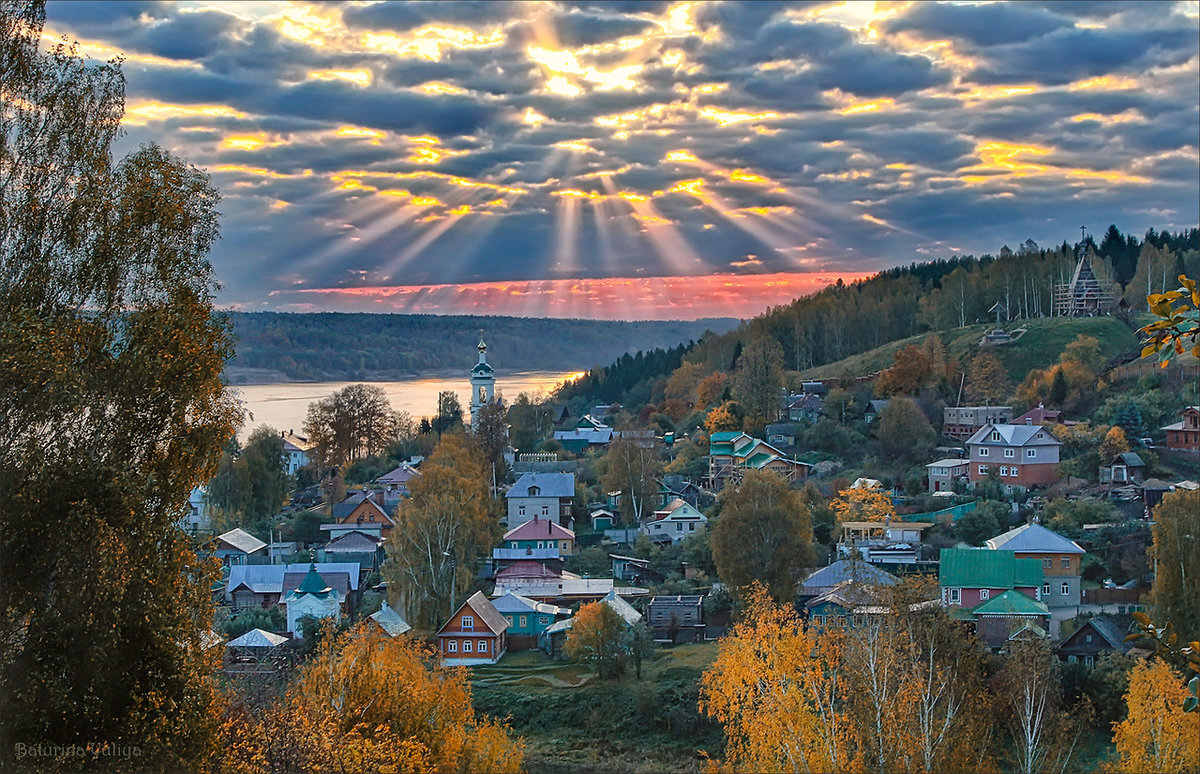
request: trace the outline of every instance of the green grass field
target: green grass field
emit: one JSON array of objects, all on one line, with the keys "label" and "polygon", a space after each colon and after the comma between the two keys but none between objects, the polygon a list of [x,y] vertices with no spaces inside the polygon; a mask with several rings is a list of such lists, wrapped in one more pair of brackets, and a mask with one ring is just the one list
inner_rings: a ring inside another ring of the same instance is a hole
[{"label": "green grass field", "polygon": [[716,657],[716,643],[704,643],[659,650],[655,658],[644,663],[641,681],[635,678],[631,667],[620,680],[599,680],[592,671],[575,663],[552,661],[536,650],[509,654],[496,666],[471,668],[475,708],[484,714],[504,721],[527,743],[526,769],[532,773],[580,770],[595,772],[700,772],[707,756],[719,757],[723,742],[720,729],[698,714],[697,704],[700,676]]},{"label": "green grass field", "polygon": [[[1031,369],[1043,368],[1057,361],[1062,349],[1080,335],[1092,336],[1099,340],[1103,360],[1132,350],[1139,342],[1131,328],[1116,318],[1051,318],[1022,321],[1016,325],[1027,330],[1015,344],[992,349],[1004,365],[1011,379],[1019,384]],[[911,344],[920,346],[928,333],[900,340],[837,362],[802,371],[803,378],[836,377],[848,372],[856,377],[891,367],[896,352]],[[965,362],[979,350],[979,340],[995,325],[976,325],[937,332],[948,352]]]}]

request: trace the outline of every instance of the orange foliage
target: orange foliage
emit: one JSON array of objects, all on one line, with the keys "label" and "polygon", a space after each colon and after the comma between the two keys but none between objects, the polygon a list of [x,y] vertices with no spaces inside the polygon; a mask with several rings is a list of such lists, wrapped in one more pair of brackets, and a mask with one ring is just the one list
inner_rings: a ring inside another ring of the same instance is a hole
[{"label": "orange foliage", "polygon": [[1184,712],[1183,704],[1188,695],[1182,677],[1163,661],[1155,660],[1150,662],[1139,662],[1131,672],[1126,699],[1128,714],[1126,721],[1114,724],[1114,741],[1119,757],[1114,770],[1120,772],[1194,772],[1200,769],[1200,714]]},{"label": "orange foliage", "polygon": [[330,771],[347,772],[515,772],[521,769],[524,754],[522,741],[510,739],[502,725],[475,717],[465,670],[432,669],[428,664],[432,654],[423,646],[403,638],[390,639],[377,630],[359,625],[337,638],[329,631],[285,697],[256,715],[237,705],[227,710],[212,771],[237,773]]},{"label": "orange foliage", "polygon": [[882,492],[863,488],[848,488],[843,491],[830,503],[839,524],[849,521],[883,522],[886,517],[895,517],[895,511],[891,501]]}]

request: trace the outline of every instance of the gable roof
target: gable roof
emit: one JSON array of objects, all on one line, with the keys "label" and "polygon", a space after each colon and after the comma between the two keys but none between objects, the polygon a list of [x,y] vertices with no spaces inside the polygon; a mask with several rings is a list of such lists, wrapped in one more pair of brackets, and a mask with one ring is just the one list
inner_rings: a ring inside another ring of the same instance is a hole
[{"label": "gable roof", "polygon": [[939,567],[939,585],[943,587],[978,588],[995,588],[1040,587],[1043,582],[1043,569],[1040,560],[1032,558],[1017,558],[1010,551],[997,551],[978,548],[953,549],[941,549]]},{"label": "gable roof", "polygon": [[550,519],[539,519],[535,514],[535,518],[520,525],[506,532],[503,537],[503,541],[536,540],[571,540],[575,539],[575,533],[571,530],[561,526]]},{"label": "gable roof", "polygon": [[1030,523],[1018,527],[986,541],[987,548],[996,551],[1031,553],[1082,554],[1087,552],[1076,543],[1036,523]]},{"label": "gable roof", "polygon": [[[1022,447],[1035,446],[1062,446],[1061,442],[1048,430],[1039,425],[993,424],[989,423],[984,425],[974,432],[965,444],[993,444]],[[990,440],[993,432],[999,433],[1001,440]]]},{"label": "gable roof", "polygon": [[652,516],[655,521],[675,518],[691,520],[700,520],[707,521],[706,517],[696,508],[680,498],[675,498],[665,508],[652,512]]},{"label": "gable roof", "polygon": [[1058,422],[1062,413],[1060,410],[1047,409],[1040,404],[1039,406],[1014,419],[1011,423],[1016,425],[1027,424],[1041,425],[1045,422]]},{"label": "gable roof", "polygon": [[316,445],[307,438],[302,436],[297,435],[289,431],[285,433],[281,432],[281,436],[283,443],[285,452],[307,452]]},{"label": "gable roof", "polygon": [[864,606],[875,605],[880,602],[880,593],[876,588],[851,580],[847,580],[836,585],[827,591],[805,603],[806,608],[814,608],[822,604],[830,603],[852,611]]},{"label": "gable roof", "polygon": [[843,582],[857,579],[860,583],[876,585],[896,585],[898,578],[870,563],[856,560],[840,560],[828,566],[814,571],[801,583],[801,594],[819,594]]},{"label": "gable roof", "polygon": [[555,572],[546,567],[543,563],[537,561],[523,560],[518,560],[511,565],[498,572],[495,577],[496,583],[512,578],[538,578],[559,580],[565,576],[560,572]]},{"label": "gable roof", "polygon": [[382,517],[385,524],[395,524],[385,508],[376,501],[374,492],[360,492],[346,498],[343,502],[333,505],[332,515],[335,522],[343,523],[361,506],[365,503]]},{"label": "gable roof", "polygon": [[368,553],[376,551],[379,547],[381,542],[377,536],[373,536],[357,529],[344,532],[328,541],[324,549],[326,552],[343,553]]},{"label": "gable roof", "polygon": [[[575,494],[575,477],[573,473],[524,473],[521,477],[507,492],[506,496],[510,498],[521,497],[573,498]],[[536,487],[541,491],[536,495],[530,495],[530,487]]]},{"label": "gable roof", "polygon": [[611,608],[624,620],[627,625],[633,625],[642,619],[642,614],[639,612],[617,594],[615,588],[607,593],[600,601]]},{"label": "gable roof", "polygon": [[368,617],[381,627],[388,636],[394,637],[409,631],[411,627],[398,612],[392,608],[384,601],[379,611]]},{"label": "gable roof", "polygon": [[1123,452],[1116,455],[1111,462],[1111,464],[1123,464],[1129,467],[1145,467],[1145,463],[1136,452]]},{"label": "gable roof", "polygon": [[407,463],[401,463],[398,467],[380,476],[376,479],[376,483],[383,484],[405,484],[413,478],[420,475],[420,471],[413,467]]},{"label": "gable roof", "polygon": [[569,609],[536,601],[527,597],[517,594],[511,591],[507,591],[501,596],[490,601],[494,608],[501,613],[515,613],[520,614],[534,612],[552,615],[569,614]]},{"label": "gable roof", "polygon": [[[455,613],[447,620],[447,624],[451,621],[465,608],[469,608],[494,634],[498,635],[507,630],[508,626],[507,620],[501,615],[481,591],[476,591],[456,609]],[[441,628],[445,628],[446,624]]]},{"label": "gable roof", "polygon": [[239,528],[235,528],[218,536],[217,540],[225,543],[236,550],[240,551],[247,554],[251,554],[261,550],[267,547],[266,543]]},{"label": "gable roof", "polygon": [[1070,647],[1077,638],[1082,642],[1083,633],[1088,630],[1093,630],[1118,653],[1126,653],[1132,645],[1124,640],[1125,635],[1117,625],[1108,618],[1101,616],[1096,616],[1084,622],[1077,630],[1064,640],[1061,646],[1065,648]]},{"label": "gable roof", "polygon": [[[243,585],[252,592],[264,594],[285,594],[285,577],[291,574],[294,578],[294,585],[289,585],[289,589],[297,587],[309,567],[309,562],[284,565],[237,565],[231,566],[226,588],[228,595]],[[360,566],[357,562],[325,562],[316,564],[316,570],[328,579],[335,588],[339,586],[336,575],[340,573],[345,577],[349,590],[358,590]]]},{"label": "gable roof", "polygon": [[974,608],[970,611],[976,616],[1049,616],[1049,609],[1045,604],[1032,599],[1016,590],[1010,589]]}]

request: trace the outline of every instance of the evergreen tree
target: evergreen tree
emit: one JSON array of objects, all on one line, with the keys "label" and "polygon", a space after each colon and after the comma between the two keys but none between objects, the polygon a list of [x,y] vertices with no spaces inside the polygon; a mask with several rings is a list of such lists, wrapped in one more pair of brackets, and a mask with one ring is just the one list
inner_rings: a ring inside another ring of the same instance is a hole
[{"label": "evergreen tree", "polygon": [[1144,420],[1138,407],[1132,399],[1127,399],[1121,406],[1114,419],[1114,424],[1122,428],[1127,438],[1139,439],[1148,435]]},{"label": "evergreen tree", "polygon": [[1048,398],[1050,405],[1060,407],[1064,405],[1069,393],[1069,388],[1063,369],[1059,368],[1055,370]]}]

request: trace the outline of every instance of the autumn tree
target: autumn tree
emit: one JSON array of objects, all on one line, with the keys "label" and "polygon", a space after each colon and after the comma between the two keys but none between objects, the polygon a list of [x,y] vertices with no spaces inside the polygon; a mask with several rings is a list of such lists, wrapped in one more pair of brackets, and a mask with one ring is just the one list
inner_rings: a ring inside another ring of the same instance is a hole
[{"label": "autumn tree", "polygon": [[353,384],[309,405],[304,430],[313,444],[313,452],[320,464],[325,467],[346,465],[364,457],[382,454],[398,436],[400,419],[392,409],[383,388],[375,385]]},{"label": "autumn tree", "polygon": [[213,566],[200,558],[176,523],[187,513],[188,492],[214,474],[222,450],[242,416],[220,377],[234,346],[227,321],[212,309],[216,282],[206,255],[218,236],[217,194],[207,175],[154,145],[145,145],[114,164],[112,153],[124,104],[124,79],[118,62],[91,65],[65,44],[42,53],[44,3],[5,2],[0,9],[0,390],[0,569],[0,769],[116,767],[118,762],[64,757],[17,760],[15,743],[61,749],[100,742],[139,748],[138,768],[166,770],[193,769],[211,742],[214,729],[213,651],[204,651],[201,637],[211,627]]},{"label": "autumn tree", "polygon": [[879,415],[877,437],[884,453],[893,460],[926,459],[933,448],[937,438],[937,433],[914,400],[907,397],[899,396],[891,399]]},{"label": "autumn tree", "polygon": [[225,713],[220,740],[210,766],[211,773],[296,774],[312,771],[333,771],[358,774],[387,771],[521,772],[524,744],[511,738],[503,726],[475,715],[466,670],[430,669],[428,650],[418,642],[404,637],[390,638],[375,628],[361,624],[339,635],[331,631],[321,637],[315,654],[303,665],[287,695],[253,712],[242,702],[231,702]]},{"label": "autumn tree", "polygon": [[875,393],[881,397],[888,397],[894,395],[915,395],[928,383],[933,375],[933,364],[923,350],[914,345],[909,345],[898,351],[893,357],[894,365],[880,373],[875,383]]},{"label": "autumn tree", "polygon": [[1061,686],[1061,668],[1057,657],[1046,642],[1033,640],[1009,642],[1003,668],[996,675],[996,700],[1001,717],[1006,719],[1010,736],[1013,769],[1026,774],[1048,771],[1062,772],[1076,752],[1079,737],[1090,721],[1091,709],[1086,697],[1082,698],[1080,704],[1069,707],[1063,706]]},{"label": "autumn tree", "polygon": [[622,438],[611,443],[606,456],[608,467],[601,481],[606,491],[621,491],[620,509],[626,524],[636,525],[654,509],[659,489],[658,478],[663,467],[656,449],[647,446],[635,440]]},{"label": "autumn tree", "polygon": [[710,539],[714,563],[721,579],[736,589],[745,590],[754,582],[761,583],[773,599],[790,601],[794,598],[801,571],[813,564],[811,515],[796,492],[778,475],[768,471],[748,470],[739,485],[729,485],[720,495],[720,515],[713,526]]},{"label": "autumn tree", "polygon": [[1200,577],[1200,526],[1200,491],[1175,491],[1167,494],[1154,510],[1153,543],[1154,567],[1155,571],[1151,599],[1156,619],[1171,623],[1180,639],[1185,642],[1200,640],[1200,594],[1197,594],[1197,581]]},{"label": "autumn tree", "polygon": [[842,491],[831,501],[830,506],[839,525],[849,521],[882,522],[886,519],[895,517],[895,509],[890,500],[882,491],[861,487],[859,488],[847,488]]},{"label": "autumn tree", "polygon": [[439,436],[447,432],[463,429],[464,417],[464,412],[457,395],[453,390],[439,391],[437,405],[437,412],[432,421],[432,430]]},{"label": "autumn tree", "polygon": [[765,336],[760,336],[749,343],[739,356],[731,380],[732,397],[743,407],[747,423],[753,426],[761,426],[775,419],[779,415],[782,390],[784,386],[783,357],[782,347],[775,339]]},{"label": "autumn tree", "polygon": [[551,435],[553,424],[553,419],[550,405],[536,401],[529,393],[521,392],[508,409],[507,416],[510,427],[510,442],[515,449],[525,452],[532,451],[537,444]]},{"label": "autumn tree", "polygon": [[718,656],[700,680],[700,709],[723,726],[726,740],[722,769],[740,772],[782,771],[799,772],[849,771],[855,759],[851,724],[843,708],[849,688],[844,675],[846,664],[839,630],[817,638],[805,630],[789,598],[787,604],[776,604],[763,586],[755,585],[747,590],[743,616],[718,646]]},{"label": "autumn tree", "polygon": [[1002,405],[1007,398],[1012,388],[1007,372],[1001,362],[992,352],[984,350],[978,353],[970,361],[967,367],[965,385],[966,399],[974,404]]},{"label": "autumn tree", "polygon": [[262,426],[251,432],[245,447],[239,449],[235,443],[224,452],[217,474],[208,485],[210,499],[216,510],[223,514],[223,522],[229,526],[247,527],[256,531],[279,511],[288,494],[290,481],[286,468],[283,440],[278,431],[269,426]]},{"label": "autumn tree", "polygon": [[709,435],[720,432],[738,431],[742,429],[744,421],[744,414],[740,405],[732,401],[726,402],[710,410],[705,421],[705,428]]},{"label": "autumn tree", "polygon": [[483,405],[479,410],[476,425],[471,429],[477,447],[490,478],[505,478],[507,469],[504,459],[504,454],[508,447],[508,432],[506,420],[507,411],[503,402],[498,398]]},{"label": "autumn tree", "polygon": [[1184,703],[1189,694],[1181,676],[1161,659],[1137,662],[1130,674],[1128,691],[1125,696],[1127,715],[1125,720],[1114,725],[1114,742],[1119,758],[1114,770],[1131,774],[1143,772],[1194,772],[1200,769],[1200,713],[1184,711]]},{"label": "autumn tree", "polygon": [[627,653],[626,642],[626,622],[610,606],[602,602],[595,602],[582,606],[575,616],[565,646],[567,656],[573,660],[594,666],[602,678],[616,678],[624,671]]},{"label": "autumn tree", "polygon": [[698,385],[696,391],[697,396],[696,401],[697,408],[707,408],[715,405],[723,399],[727,384],[727,375],[723,372],[717,371],[704,378]]},{"label": "autumn tree", "polygon": [[421,467],[421,475],[409,482],[410,497],[402,501],[396,517],[396,527],[387,545],[387,558],[381,572],[395,607],[405,612],[407,620],[416,625],[435,627],[441,624],[465,591],[474,574],[475,564],[482,551],[491,545],[496,527],[489,515],[488,478],[466,436],[448,433]]},{"label": "autumn tree", "polygon": [[1178,277],[1180,288],[1160,294],[1147,295],[1147,303],[1156,319],[1138,331],[1146,334],[1149,340],[1142,349],[1141,357],[1158,356],[1164,369],[1173,357],[1188,350],[1195,357],[1200,357],[1200,292],[1196,281],[1181,273]]},{"label": "autumn tree", "polygon": [[1107,464],[1113,460],[1118,454],[1130,451],[1130,445],[1123,429],[1119,425],[1115,425],[1110,428],[1106,434],[1103,442],[1100,447],[1100,459],[1103,464]]}]

